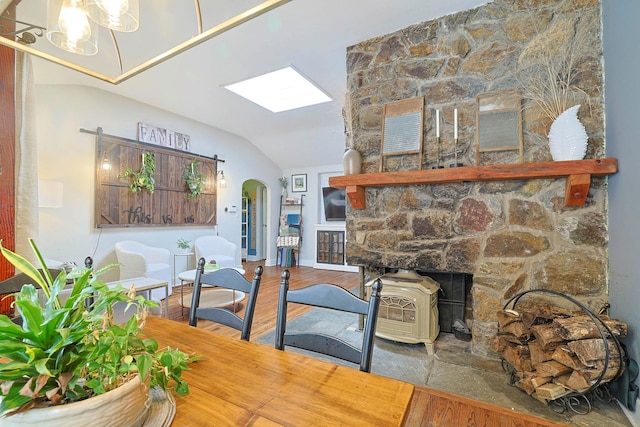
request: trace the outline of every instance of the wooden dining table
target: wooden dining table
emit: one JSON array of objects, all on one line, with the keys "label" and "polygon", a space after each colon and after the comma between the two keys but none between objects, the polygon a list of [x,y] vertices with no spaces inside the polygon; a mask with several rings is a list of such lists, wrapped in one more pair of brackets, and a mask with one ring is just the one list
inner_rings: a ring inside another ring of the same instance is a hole
[{"label": "wooden dining table", "polygon": [[360,371],[355,368],[334,364],[291,351],[280,351],[269,345],[241,340],[159,317],[149,317],[143,330],[145,337],[155,339],[161,347],[169,346],[191,354],[200,355],[200,359],[190,364],[190,370],[183,372],[183,379],[189,383],[190,394],[176,397],[176,414],[171,426],[402,426],[406,419],[414,390],[412,384]]}]

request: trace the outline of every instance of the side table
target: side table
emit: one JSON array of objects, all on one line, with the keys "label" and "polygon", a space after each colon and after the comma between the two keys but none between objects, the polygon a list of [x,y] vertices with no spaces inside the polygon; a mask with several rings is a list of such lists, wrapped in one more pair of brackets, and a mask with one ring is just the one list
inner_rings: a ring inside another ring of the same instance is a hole
[{"label": "side table", "polygon": [[[186,306],[184,303],[184,287],[186,283],[194,284],[197,268],[179,273],[178,277],[181,281],[181,298],[180,296],[181,312],[184,317],[184,307]],[[219,300],[217,305],[222,306],[234,304],[234,305],[244,299],[246,295],[242,292],[238,291],[233,291],[229,301],[226,295]],[[235,270],[244,275],[246,271],[242,268],[236,267],[220,267],[223,268],[230,268]],[[204,285],[204,287],[210,287],[210,285]],[[226,290],[219,290],[223,293],[222,291],[230,291],[225,289]]]},{"label": "side table", "polygon": [[178,280],[178,276],[176,274],[176,262],[179,257],[187,257],[187,263],[186,267],[188,271],[190,268],[190,262],[191,256],[195,256],[193,252],[186,252],[184,253],[174,253],[173,256],[173,268],[172,283],[172,287],[173,285],[174,287]]}]

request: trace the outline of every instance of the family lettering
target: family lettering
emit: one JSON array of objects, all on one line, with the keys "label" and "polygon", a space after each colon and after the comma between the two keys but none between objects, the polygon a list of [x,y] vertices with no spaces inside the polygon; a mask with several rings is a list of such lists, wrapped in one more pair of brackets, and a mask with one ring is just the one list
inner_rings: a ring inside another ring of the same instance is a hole
[{"label": "family lettering", "polygon": [[184,151],[191,151],[190,136],[180,133],[143,123],[138,123],[138,141],[176,149]]}]

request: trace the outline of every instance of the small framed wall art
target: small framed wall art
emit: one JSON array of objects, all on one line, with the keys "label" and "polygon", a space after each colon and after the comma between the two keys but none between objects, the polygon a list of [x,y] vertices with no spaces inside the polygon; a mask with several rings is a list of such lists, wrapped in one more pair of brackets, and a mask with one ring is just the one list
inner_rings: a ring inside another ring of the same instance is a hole
[{"label": "small framed wall art", "polygon": [[476,98],[477,103],[476,118],[476,164],[481,165],[481,153],[485,152],[508,151],[517,151],[520,164],[523,160],[522,120],[521,109],[521,96],[519,91],[509,90],[511,91],[478,94]]},{"label": "small framed wall art", "polygon": [[307,190],[307,174],[297,174],[291,176],[292,188],[292,192],[306,192]]},{"label": "small framed wall art", "polygon": [[[386,156],[394,156],[406,154],[416,154],[419,160],[422,158],[423,130],[423,121],[424,97],[417,97],[384,104],[384,117],[382,133],[382,147],[381,154],[380,171],[384,172],[384,161]],[[421,160],[417,163],[421,165]]]}]

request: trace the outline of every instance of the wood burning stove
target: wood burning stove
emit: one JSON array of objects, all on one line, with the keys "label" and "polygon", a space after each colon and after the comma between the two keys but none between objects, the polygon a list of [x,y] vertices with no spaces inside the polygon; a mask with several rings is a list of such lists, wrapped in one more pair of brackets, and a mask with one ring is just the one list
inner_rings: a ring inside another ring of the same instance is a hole
[{"label": "wood burning stove", "polygon": [[[428,354],[434,354],[434,342],[439,332],[438,294],[440,287],[438,283],[429,277],[422,276],[412,270],[400,270],[396,273],[387,273],[380,277],[383,285],[376,332],[376,336],[390,340],[408,343],[424,343]],[[369,281],[366,286],[370,287],[373,281]]]}]

